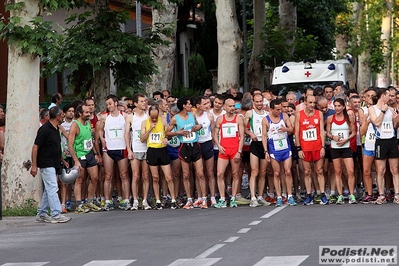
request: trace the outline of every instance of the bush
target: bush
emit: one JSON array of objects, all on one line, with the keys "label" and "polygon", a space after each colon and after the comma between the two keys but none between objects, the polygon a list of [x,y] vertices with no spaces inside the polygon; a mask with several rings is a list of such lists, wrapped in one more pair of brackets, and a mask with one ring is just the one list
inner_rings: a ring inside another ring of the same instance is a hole
[{"label": "bush", "polygon": [[7,206],[6,209],[2,211],[4,212],[1,214],[4,216],[35,216],[37,211],[38,206],[38,202],[36,200],[32,199],[27,199],[21,206],[12,208],[13,207]]}]

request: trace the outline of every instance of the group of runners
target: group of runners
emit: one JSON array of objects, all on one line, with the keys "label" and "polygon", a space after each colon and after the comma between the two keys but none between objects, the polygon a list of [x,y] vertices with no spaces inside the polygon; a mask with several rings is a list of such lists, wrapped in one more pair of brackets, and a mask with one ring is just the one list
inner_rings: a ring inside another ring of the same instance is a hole
[{"label": "group of runners", "polygon": [[[240,204],[248,204],[252,207],[287,204],[294,206],[301,201],[304,205],[333,203],[342,204],[347,200],[351,205],[359,202],[382,204],[392,199],[394,203],[399,203],[398,149],[397,130],[399,124],[397,92],[395,88],[369,88],[359,95],[355,90],[348,91],[343,84],[321,88],[307,88],[299,104],[295,92],[290,92],[284,97],[273,95],[273,91],[254,89],[243,95],[230,88],[225,94],[213,94],[207,90],[204,96],[175,98],[167,91],[153,95],[152,100],[139,92],[131,99],[120,101],[112,94],[106,98],[106,112],[94,114],[95,101],[91,98],[74,102],[63,107],[65,119],[61,125],[63,154],[66,166],[78,166],[81,170],[73,186],[76,203],[75,213],[114,209],[113,194],[117,191],[118,207],[125,210],[179,208],[236,207]],[[59,182],[62,213],[71,209],[71,186]],[[240,191],[249,183],[249,197],[243,197]],[[373,169],[377,175],[373,179]]]}]

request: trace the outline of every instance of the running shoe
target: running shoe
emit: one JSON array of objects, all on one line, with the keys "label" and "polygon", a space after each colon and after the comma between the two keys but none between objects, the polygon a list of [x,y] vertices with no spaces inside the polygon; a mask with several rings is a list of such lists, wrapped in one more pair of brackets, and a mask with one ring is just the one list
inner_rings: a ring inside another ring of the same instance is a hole
[{"label": "running shoe", "polygon": [[214,199],[211,199],[211,207],[214,207],[217,203],[218,202]]},{"label": "running shoe", "polygon": [[70,200],[67,200],[65,206],[67,211],[71,211],[71,209],[72,205]]},{"label": "running shoe", "polygon": [[366,195],[361,201],[361,203],[365,204],[372,203],[373,202],[373,198],[369,195]]},{"label": "running shoe", "polygon": [[304,202],[304,205],[308,206],[312,204],[313,204],[313,200],[312,196],[308,196],[308,198],[307,196]]},{"label": "running shoe", "polygon": [[238,205],[249,205],[251,201],[250,200],[238,195],[237,195],[235,200]]},{"label": "running shoe", "polygon": [[330,195],[329,202],[333,204],[336,203],[337,200],[337,196],[335,195]]},{"label": "running shoe", "polygon": [[218,203],[213,207],[218,208],[226,208],[227,206],[226,201],[221,199],[219,199]]},{"label": "running shoe", "polygon": [[230,207],[233,208],[233,207],[237,207],[237,202],[236,204],[235,198],[231,198],[230,203]]},{"label": "running shoe", "polygon": [[319,204],[324,205],[328,204],[329,202],[326,196],[325,195],[321,197],[320,200]]},{"label": "running shoe", "polygon": [[45,214],[39,216],[38,214],[36,217],[36,221],[40,222],[51,223],[51,217],[49,215]]},{"label": "running shoe", "polygon": [[348,190],[344,190],[342,194],[344,200],[349,199],[350,192]]},{"label": "running shoe", "polygon": [[375,202],[375,204],[382,205],[382,204],[386,204],[387,202],[386,197],[384,196],[379,196]]},{"label": "running shoe", "polygon": [[82,204],[81,204],[77,206],[75,210],[75,213],[87,213],[91,210],[88,208],[86,208],[86,206]]},{"label": "running shoe", "polygon": [[193,203],[191,201],[187,201],[187,202],[183,208],[184,209],[190,209],[194,208]]},{"label": "running shoe", "polygon": [[111,211],[112,209],[111,204],[112,206],[111,202],[105,202],[105,204],[103,208],[104,211]]},{"label": "running shoe", "polygon": [[297,202],[296,204],[294,197],[292,196],[288,198],[288,202],[289,206],[297,206]]},{"label": "running shoe", "polygon": [[139,201],[135,201],[134,200],[133,205],[131,208],[132,211],[138,210],[139,205],[138,202]]},{"label": "running shoe", "polygon": [[125,209],[127,204],[125,200],[120,200],[118,206],[118,208],[124,210]]},{"label": "running shoe", "polygon": [[283,203],[283,202],[282,198],[277,198],[277,203],[276,201],[275,207],[282,207]]},{"label": "running shoe", "polygon": [[174,209],[172,210],[180,208],[176,201],[172,202],[171,203],[171,209]]},{"label": "running shoe", "polygon": [[151,210],[152,209],[150,205],[149,205],[147,201],[143,201],[142,206],[143,209],[146,210]]},{"label": "running shoe", "polygon": [[92,202],[89,203],[88,201],[84,206],[86,208],[92,211],[97,212],[102,210],[103,209],[97,206]]},{"label": "running shoe", "polygon": [[341,195],[339,195],[336,202],[337,205],[341,205],[345,203],[344,200],[343,196]]},{"label": "running shoe", "polygon": [[168,205],[168,197],[167,196],[163,196],[161,203],[163,208],[166,208]]},{"label": "running shoe", "polygon": [[283,205],[284,204],[288,204],[288,198],[286,196],[282,196]]},{"label": "running shoe", "polygon": [[155,208],[158,210],[162,210],[163,208],[161,202],[157,202]]},{"label": "running shoe", "polygon": [[60,205],[62,206],[62,213],[67,213],[68,212],[65,205],[64,204]]},{"label": "running shoe", "polygon": [[202,199],[197,199],[193,204],[194,208],[200,208],[203,203]]},{"label": "running shoe", "polygon": [[59,214],[58,216],[54,217],[51,218],[51,223],[55,224],[58,223],[65,223],[71,220],[73,218],[69,217]]},{"label": "running shoe", "polygon": [[321,194],[317,194],[314,201],[317,203],[320,203],[321,201]]},{"label": "running shoe", "polygon": [[101,201],[100,205],[103,209],[105,205],[105,200],[103,199],[101,199]]},{"label": "running shoe", "polygon": [[259,197],[257,200],[259,204],[263,206],[267,206],[271,205],[271,203],[265,200],[263,197]]},{"label": "running shoe", "polygon": [[349,197],[349,204],[357,204],[356,198],[355,197],[352,193]]},{"label": "running shoe", "polygon": [[268,205],[274,205],[276,202],[276,198],[273,198],[269,196],[268,196],[264,199],[271,204]]},{"label": "running shoe", "polygon": [[208,209],[208,204],[206,203],[204,204],[202,204],[200,208],[203,209]]},{"label": "running shoe", "polygon": [[399,196],[397,195],[395,195],[393,201],[394,204],[399,204]]},{"label": "running shoe", "polygon": [[250,207],[259,207],[260,205],[258,202],[258,200],[254,199],[255,200],[251,200],[250,205]]}]

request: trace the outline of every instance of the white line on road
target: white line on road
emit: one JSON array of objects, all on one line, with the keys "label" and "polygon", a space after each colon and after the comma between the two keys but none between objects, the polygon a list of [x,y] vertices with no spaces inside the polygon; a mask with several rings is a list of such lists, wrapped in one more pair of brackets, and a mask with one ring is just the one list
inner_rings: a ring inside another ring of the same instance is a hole
[{"label": "white line on road", "polygon": [[308,255],[304,256],[283,256],[265,257],[259,261],[255,264],[252,266],[297,266],[299,265],[309,257]]},{"label": "white line on road", "polygon": [[199,259],[205,258],[210,255],[214,252],[223,247],[226,244],[215,244],[215,245],[206,250],[202,253],[194,258]]},{"label": "white line on road", "polygon": [[254,221],[248,224],[249,225],[257,225],[263,221]]},{"label": "white line on road", "polygon": [[240,229],[237,233],[246,233],[252,229],[250,228],[244,228]]},{"label": "white line on road", "polygon": [[7,263],[0,265],[3,266],[42,266],[49,263],[50,262],[20,262],[18,263]]},{"label": "white line on road", "polygon": [[193,259],[179,259],[168,265],[169,266],[210,266],[216,263],[223,258],[205,258],[201,259],[199,258],[195,258]]},{"label": "white line on road", "polygon": [[238,239],[240,238],[238,237],[231,237],[227,239],[223,242],[231,243],[237,240]]},{"label": "white line on road", "polygon": [[84,266],[126,266],[136,261],[137,260],[94,260],[88,263],[83,265]]},{"label": "white line on road", "polygon": [[284,206],[276,208],[273,210],[269,212],[261,217],[259,218],[269,218],[275,214],[279,212],[288,206],[289,205],[284,205]]}]

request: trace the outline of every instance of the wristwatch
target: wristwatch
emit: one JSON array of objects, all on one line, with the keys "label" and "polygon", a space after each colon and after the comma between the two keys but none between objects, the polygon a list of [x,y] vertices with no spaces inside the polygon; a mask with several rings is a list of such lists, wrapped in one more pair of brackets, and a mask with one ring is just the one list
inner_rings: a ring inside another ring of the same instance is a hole
[{"label": "wristwatch", "polygon": [[242,150],[237,150],[239,151],[237,152],[241,154],[242,152]]}]

